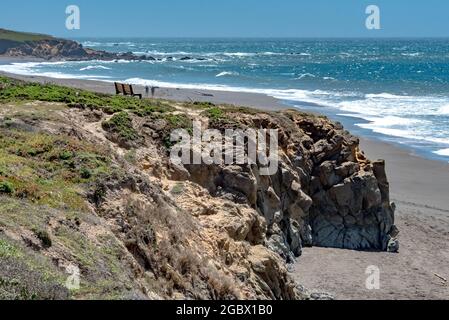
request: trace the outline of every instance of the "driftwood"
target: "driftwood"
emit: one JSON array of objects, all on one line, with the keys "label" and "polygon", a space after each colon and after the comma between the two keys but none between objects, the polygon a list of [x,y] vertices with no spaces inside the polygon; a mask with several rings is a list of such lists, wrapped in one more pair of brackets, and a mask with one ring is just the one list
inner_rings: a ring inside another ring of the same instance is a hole
[{"label": "driftwood", "polygon": [[195,93],[205,97],[211,97],[215,96],[213,94],[205,93],[197,91],[195,91]]},{"label": "driftwood", "polygon": [[438,275],[439,274],[434,273],[435,276],[441,280],[446,283],[448,280],[442,276]]}]

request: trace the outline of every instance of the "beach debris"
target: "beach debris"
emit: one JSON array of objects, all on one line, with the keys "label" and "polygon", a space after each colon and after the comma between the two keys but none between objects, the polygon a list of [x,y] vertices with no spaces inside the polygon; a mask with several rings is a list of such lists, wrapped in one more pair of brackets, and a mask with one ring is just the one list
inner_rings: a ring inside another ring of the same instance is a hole
[{"label": "beach debris", "polygon": [[436,273],[434,273],[434,276],[438,278],[442,281],[442,284],[446,285],[448,281],[446,278]]},{"label": "beach debris", "polygon": [[195,93],[204,97],[213,97],[214,95],[209,93],[199,92],[200,91],[195,91]]}]

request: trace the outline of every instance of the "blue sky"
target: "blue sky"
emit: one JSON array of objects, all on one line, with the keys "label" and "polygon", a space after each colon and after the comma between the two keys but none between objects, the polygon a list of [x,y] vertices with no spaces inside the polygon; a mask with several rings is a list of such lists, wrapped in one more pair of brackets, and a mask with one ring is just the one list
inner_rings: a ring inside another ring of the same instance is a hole
[{"label": "blue sky", "polygon": [[[15,0],[2,3],[0,14],[0,28],[38,32],[68,37],[102,36],[169,37],[449,37],[449,1],[445,0],[256,0],[94,0],[46,0],[34,1]],[[79,5],[81,12],[81,30],[69,31],[65,29],[65,7],[72,4]],[[382,30],[366,30],[365,25],[365,9],[370,3],[380,6]]]}]

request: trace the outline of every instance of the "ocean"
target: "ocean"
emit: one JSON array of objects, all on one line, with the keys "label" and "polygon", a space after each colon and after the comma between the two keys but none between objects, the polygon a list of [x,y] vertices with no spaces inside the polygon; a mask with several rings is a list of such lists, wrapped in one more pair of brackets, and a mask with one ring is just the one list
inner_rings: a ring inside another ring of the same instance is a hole
[{"label": "ocean", "polygon": [[0,65],[0,70],[27,75],[41,75],[59,78],[72,78],[111,81],[124,81],[136,84],[165,87],[194,88],[262,93],[281,99],[288,105],[321,113],[341,122],[353,133],[402,145],[412,149],[414,153],[438,160],[449,161],[449,39],[213,39],[116,39],[85,38],[77,40],[86,47],[117,52],[132,52],[138,55],[149,55],[159,60],[137,62],[123,61],[105,62],[99,61],[40,63],[35,62]]}]

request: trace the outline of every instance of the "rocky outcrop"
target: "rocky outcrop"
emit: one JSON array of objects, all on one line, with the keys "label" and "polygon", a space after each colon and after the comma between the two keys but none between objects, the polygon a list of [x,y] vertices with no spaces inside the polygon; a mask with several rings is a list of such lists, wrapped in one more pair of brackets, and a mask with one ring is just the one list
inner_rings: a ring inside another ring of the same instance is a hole
[{"label": "rocky outcrop", "polygon": [[[203,127],[221,130],[228,128],[254,128],[279,129],[279,163],[277,173],[271,176],[261,175],[261,165],[183,165],[171,163],[162,140],[167,124],[159,120],[155,126],[154,119],[135,117],[133,127],[146,142],[146,147],[137,152],[137,157],[148,174],[164,182],[162,188],[171,190],[172,202],[196,218],[209,238],[208,243],[218,243],[213,255],[221,255],[229,269],[238,278],[250,283],[257,296],[268,296],[272,298],[291,298],[298,294],[297,288],[291,282],[276,257],[290,263],[301,255],[303,246],[317,246],[364,250],[394,251],[397,247],[397,230],[394,224],[394,207],[389,198],[389,186],[383,161],[369,161],[359,149],[359,141],[341,126],[325,118],[289,111],[274,113],[261,113],[228,110],[224,121],[215,121],[193,111],[178,107],[176,112],[203,121]],[[240,243],[249,243],[250,249],[243,250]]]},{"label": "rocky outcrop", "polygon": [[[303,246],[317,246],[364,250],[384,250],[395,247],[394,207],[389,198],[389,186],[385,172],[385,163],[381,161],[372,162],[366,159],[359,149],[359,141],[340,126],[326,119],[294,112],[285,112],[280,114],[229,114],[230,118],[237,119],[236,127],[278,128],[280,133],[280,161],[277,175],[268,177],[260,176],[258,166],[187,166],[191,180],[205,187],[215,196],[230,199],[235,202],[247,204],[256,210],[265,219],[267,226],[265,245],[288,261],[293,261],[295,256],[299,256]],[[220,123],[215,128],[220,129]]]},{"label": "rocky outcrop", "polygon": [[147,56],[137,56],[130,52],[126,53],[114,53],[86,48],[85,49],[82,45],[75,41],[52,38],[43,40],[19,42],[8,40],[0,40],[0,55],[11,57],[30,57],[48,60],[68,60],[72,61],[83,60],[104,60],[108,61],[121,59],[126,60],[154,60],[154,58]]}]

